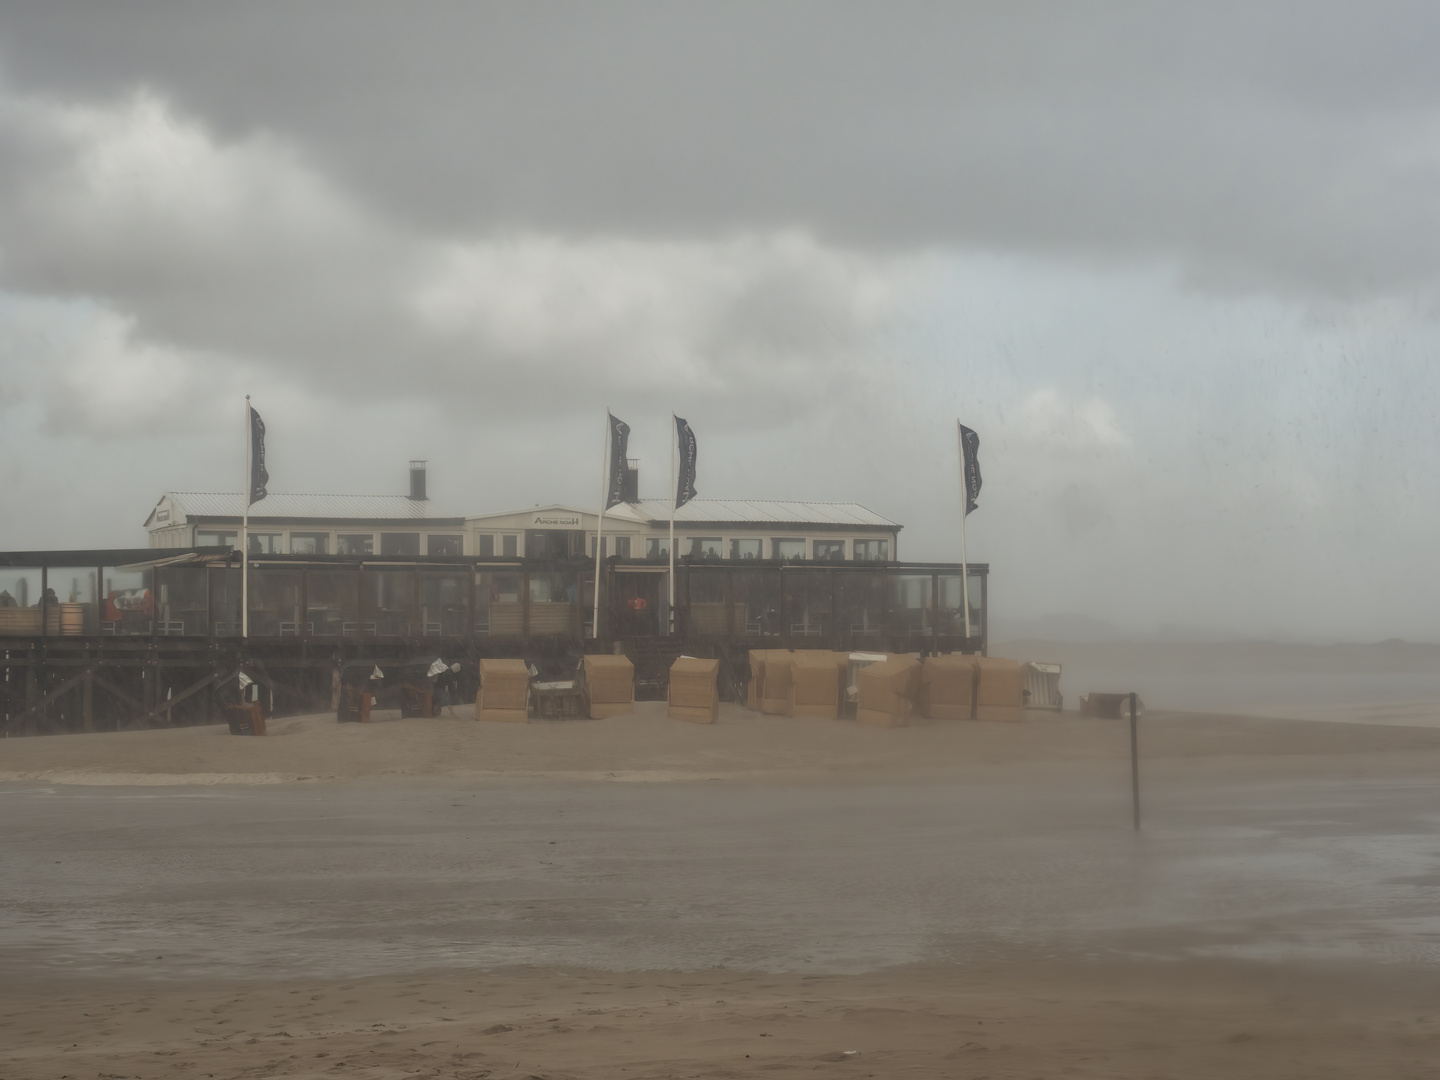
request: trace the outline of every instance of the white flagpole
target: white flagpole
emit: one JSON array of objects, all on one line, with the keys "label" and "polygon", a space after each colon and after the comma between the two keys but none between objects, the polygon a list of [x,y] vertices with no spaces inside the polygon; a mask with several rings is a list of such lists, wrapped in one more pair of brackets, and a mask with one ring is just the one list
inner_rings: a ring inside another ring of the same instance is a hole
[{"label": "white flagpole", "polygon": [[605,444],[602,453],[602,482],[595,552],[596,564],[592,619],[592,637],[599,641],[599,617],[600,595],[602,582],[601,561],[603,542],[603,525],[606,506],[608,499],[608,485],[610,472],[608,462],[611,440],[611,416],[607,407],[607,416],[605,430]]},{"label": "white flagpole", "polygon": [[253,425],[251,419],[250,395],[245,396],[245,418],[246,444],[245,465],[245,483],[242,495],[242,526],[240,540],[240,547],[242,558],[242,638],[248,638],[248,509],[250,502],[252,479],[251,471],[253,458]]},{"label": "white flagpole", "polygon": [[678,431],[675,414],[672,413],[670,461],[670,471],[672,502],[672,510],[670,515],[668,552],[669,558],[667,625],[670,635],[674,633],[674,588],[675,566],[674,525],[678,498],[678,480],[676,470],[676,456],[678,440]]},{"label": "white flagpole", "polygon": [[960,471],[962,562],[962,603],[964,608],[965,646],[968,650],[971,635],[970,630],[970,619],[968,599],[968,561],[966,549],[966,541],[965,520],[968,515],[968,480],[966,474],[963,426],[957,418],[957,432],[960,455],[959,464]]}]

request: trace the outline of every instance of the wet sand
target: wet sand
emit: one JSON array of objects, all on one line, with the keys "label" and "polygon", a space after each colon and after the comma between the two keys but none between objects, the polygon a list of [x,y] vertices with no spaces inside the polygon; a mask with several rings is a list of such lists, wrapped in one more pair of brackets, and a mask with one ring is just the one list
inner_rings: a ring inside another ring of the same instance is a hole
[{"label": "wet sand", "polygon": [[816,1075],[1007,1077],[1422,1076],[1440,1059],[1439,925],[1432,899],[1440,876],[1440,730],[1406,726],[1156,713],[1143,720],[1145,831],[1130,831],[1126,726],[1036,713],[1023,724],[928,724],[888,731],[842,722],[758,717],[727,707],[714,727],[669,722],[658,705],[626,718],[516,726],[447,719],[340,726],[323,717],[277,721],[270,739],[235,739],[217,728],[10,740],[0,745],[0,864],[0,1076],[573,1077]]}]

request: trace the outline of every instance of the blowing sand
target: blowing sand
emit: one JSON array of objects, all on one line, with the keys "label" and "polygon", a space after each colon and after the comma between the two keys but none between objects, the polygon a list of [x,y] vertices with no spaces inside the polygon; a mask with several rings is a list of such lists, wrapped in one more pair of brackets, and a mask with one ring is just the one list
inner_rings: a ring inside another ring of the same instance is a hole
[{"label": "blowing sand", "polygon": [[[1440,881],[1428,831],[1440,814],[1428,781],[1440,774],[1440,732],[1423,706],[1413,726],[1153,712],[1141,722],[1149,830],[1135,841],[1128,828],[1128,734],[1124,724],[1032,713],[1023,725],[928,723],[888,731],[835,721],[762,717],[726,705],[714,727],[667,721],[660,703],[640,703],[634,714],[598,721],[489,725],[462,718],[337,725],[330,716],[277,720],[264,740],[209,728],[9,740],[0,745],[0,805],[10,810],[1,898],[13,932],[0,939],[0,1077],[734,1077],[760,1075],[915,1077],[1328,1077],[1432,1075],[1440,1054],[1440,990],[1431,956],[1440,932],[1424,920],[1430,880]],[[473,957],[502,942],[511,961],[450,959],[436,936],[464,940]]]}]

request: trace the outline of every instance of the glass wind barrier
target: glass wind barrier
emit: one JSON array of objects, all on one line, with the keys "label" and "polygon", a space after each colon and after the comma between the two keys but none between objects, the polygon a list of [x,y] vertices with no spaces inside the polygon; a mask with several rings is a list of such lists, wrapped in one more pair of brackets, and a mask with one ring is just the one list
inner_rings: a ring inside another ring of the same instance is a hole
[{"label": "glass wind barrier", "polygon": [[810,571],[806,572],[788,572],[783,575],[785,624],[783,632],[794,638],[822,638],[832,636],[834,629],[832,605],[832,573]]},{"label": "glass wind barrier", "polygon": [[[308,633],[318,637],[331,637],[358,636],[362,633],[359,606],[360,575],[353,569],[312,568],[308,571],[306,592]],[[373,633],[375,629],[373,622],[364,632]]]},{"label": "glass wind barrier", "polygon": [[[362,571],[363,584],[361,594],[364,619],[375,624],[375,632],[382,636],[400,637],[420,634],[421,629],[415,602],[415,575],[413,571],[367,568]],[[361,624],[362,633],[371,632],[366,624]]]},{"label": "glass wind barrier", "polygon": [[[40,636],[42,632],[42,613],[40,603],[43,592],[41,570],[5,567],[0,569],[0,635],[19,636]],[[58,604],[54,613],[45,615],[46,629],[53,633],[59,633],[59,612]]]},{"label": "glass wind barrier", "polygon": [[422,634],[429,635],[462,636],[469,632],[470,573],[466,572],[452,573],[439,573],[421,572],[419,576]]},{"label": "glass wind barrier", "polygon": [[100,631],[102,635],[148,635],[152,633],[155,614],[155,599],[153,591],[154,571],[149,569],[129,571],[105,569],[100,615]]},{"label": "glass wind barrier", "polygon": [[46,633],[64,636],[94,635],[99,632],[99,606],[97,602],[97,568],[92,567],[51,567],[48,571],[49,588],[52,592],[51,602],[56,611],[47,612],[46,620],[52,626]]},{"label": "glass wind barrier", "polygon": [[737,627],[737,633],[741,632],[748,637],[762,637],[777,636],[781,633],[780,620],[781,601],[780,574],[775,570],[738,571],[734,576],[737,614],[743,606],[744,623]]},{"label": "glass wind barrier", "polygon": [[252,565],[249,571],[249,593],[248,604],[249,634],[253,637],[299,636],[302,631],[303,616],[301,598],[303,575],[300,570],[274,568],[263,564],[257,567]]},{"label": "glass wind barrier", "polygon": [[688,575],[688,633],[703,637],[726,637],[744,627],[745,615],[744,604],[729,600],[733,574],[726,572],[702,572],[691,571]]},{"label": "glass wind barrier", "polygon": [[522,580],[519,570],[481,570],[476,575],[476,596],[475,633],[501,637],[520,637],[523,632],[523,603],[521,594]]},{"label": "glass wind barrier", "polygon": [[207,569],[202,566],[173,566],[155,568],[157,603],[155,633],[165,636],[207,636],[209,632],[209,591]]},{"label": "glass wind barrier", "polygon": [[859,639],[881,635],[884,629],[886,577],[878,573],[843,573],[837,575],[838,604],[842,628],[852,637]]},{"label": "glass wind barrier", "polygon": [[210,567],[209,575],[211,631],[217,637],[240,636],[242,631],[241,593],[242,587],[242,570],[238,567]]},{"label": "glass wind barrier", "polygon": [[[936,620],[939,633],[946,636],[965,637],[964,600],[963,580],[961,574],[943,574],[937,578],[937,607]],[[981,620],[983,605],[983,575],[973,572],[969,577],[969,604],[970,614],[969,637],[979,637],[981,633]]]},{"label": "glass wind barrier", "polygon": [[928,635],[931,631],[931,606],[932,576],[927,575],[893,575],[889,578],[891,587],[890,606],[891,633],[898,637],[915,637]]},{"label": "glass wind barrier", "polygon": [[578,603],[578,582],[576,573],[532,571],[529,575],[529,594],[530,598],[529,635],[568,635],[576,632],[576,611]]}]

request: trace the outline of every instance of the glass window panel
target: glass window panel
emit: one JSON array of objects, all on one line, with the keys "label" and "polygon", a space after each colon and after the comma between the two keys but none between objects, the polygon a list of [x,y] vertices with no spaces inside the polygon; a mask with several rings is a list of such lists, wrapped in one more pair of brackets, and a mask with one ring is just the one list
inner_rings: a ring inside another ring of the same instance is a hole
[{"label": "glass window panel", "polygon": [[355,569],[313,569],[308,572],[307,587],[307,619],[312,635],[328,637],[356,636],[360,633],[359,618],[359,599],[360,577]]},{"label": "glass window panel", "polygon": [[205,567],[158,567],[155,572],[158,596],[157,633],[172,636],[209,636],[209,598],[208,575]]},{"label": "glass window panel", "polygon": [[687,547],[687,554],[693,559],[716,560],[723,558],[723,542],[721,537],[688,537],[686,541]]},{"label": "glass window panel", "polygon": [[338,534],[336,542],[336,553],[340,555],[374,555],[374,534]]},{"label": "glass window panel", "polygon": [[471,579],[468,573],[424,573],[419,574],[422,634],[429,635],[463,636],[468,632],[469,616],[469,584]]},{"label": "glass window panel", "polygon": [[[591,559],[595,559],[596,544],[597,538],[595,534],[588,535],[588,552]],[[609,543],[612,537],[606,536],[601,539],[601,559],[608,558]]]},{"label": "glass window panel", "polygon": [[735,560],[757,560],[762,558],[762,551],[763,541],[759,539],[732,539],[730,543],[730,559]]},{"label": "glass window panel", "polygon": [[668,560],[670,551],[669,537],[646,537],[646,559]]},{"label": "glass window panel", "polygon": [[420,552],[420,533],[381,533],[381,554],[399,556],[418,556]]},{"label": "glass window panel", "polygon": [[818,561],[843,561],[844,557],[845,541],[841,540],[814,540],[813,545],[813,558]]},{"label": "glass window panel", "polygon": [[618,558],[627,559],[631,557],[631,544],[632,538],[627,535],[615,537],[615,553]]},{"label": "glass window panel", "polygon": [[495,555],[495,537],[491,534],[481,534],[476,537],[477,547],[477,555],[487,557]]},{"label": "glass window panel", "polygon": [[290,554],[323,555],[328,553],[329,534],[314,532],[292,532],[290,539]]},{"label": "glass window panel", "polygon": [[855,539],[854,544],[854,560],[859,561],[889,561],[889,539]]},{"label": "glass window panel", "polygon": [[518,534],[505,534],[502,538],[502,557],[518,557]]},{"label": "glass window panel", "polygon": [[131,635],[152,633],[154,615],[153,570],[137,571],[107,570],[101,614],[101,634]]},{"label": "glass window panel", "polygon": [[787,560],[802,560],[805,555],[805,540],[796,538],[775,538],[772,542],[772,550],[776,559]]},{"label": "glass window panel", "polygon": [[247,551],[251,554],[284,554],[283,533],[259,533],[252,531],[247,534]]},{"label": "glass window panel", "polygon": [[431,534],[427,536],[426,547],[427,554],[433,556],[458,556],[462,554],[463,537],[459,535],[441,534]]},{"label": "glass window panel", "polygon": [[516,571],[478,571],[477,576],[475,623],[477,633],[499,636],[521,636],[523,628],[523,603],[521,593],[521,574]]},{"label": "glass window panel", "polygon": [[238,530],[197,530],[196,537],[196,546],[202,547],[217,546],[223,546],[238,547]]},{"label": "glass window panel", "polygon": [[778,569],[745,571],[735,574],[735,594],[737,609],[742,606],[744,615],[743,632],[748,636],[777,636],[780,632],[780,573]]},{"label": "glass window panel", "polygon": [[301,630],[302,616],[300,601],[302,574],[299,570],[278,568],[263,564],[249,568],[249,635],[255,637],[298,636]]}]

